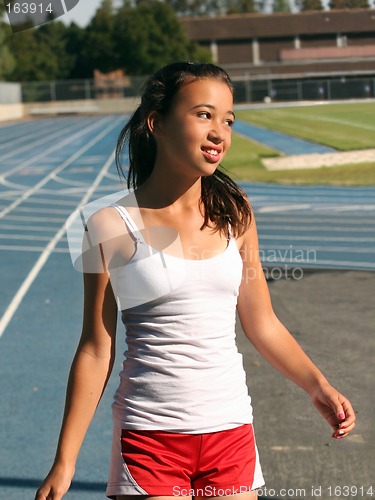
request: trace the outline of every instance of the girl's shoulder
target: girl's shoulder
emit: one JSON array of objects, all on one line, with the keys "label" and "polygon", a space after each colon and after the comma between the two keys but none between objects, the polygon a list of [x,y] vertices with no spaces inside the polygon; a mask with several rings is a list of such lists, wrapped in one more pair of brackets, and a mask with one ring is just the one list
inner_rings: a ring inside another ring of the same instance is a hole
[{"label": "girl's shoulder", "polygon": [[123,235],[127,233],[127,227],[124,223],[124,217],[122,217],[120,212],[126,207],[125,213],[127,212],[132,213],[136,208],[136,201],[133,193],[129,193],[121,198],[111,200],[111,203],[105,205],[93,212],[88,219],[87,224],[87,228],[91,235],[99,243],[104,240],[105,241],[109,238]]}]

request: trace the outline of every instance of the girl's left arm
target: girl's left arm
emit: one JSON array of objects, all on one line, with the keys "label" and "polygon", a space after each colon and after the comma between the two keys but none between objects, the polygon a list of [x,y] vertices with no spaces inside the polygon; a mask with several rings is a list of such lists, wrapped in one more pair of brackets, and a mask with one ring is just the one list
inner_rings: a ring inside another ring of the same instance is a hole
[{"label": "girl's left arm", "polygon": [[305,353],[282,323],[278,319],[273,310],[267,284],[263,272],[259,254],[258,239],[255,221],[254,218],[252,224],[240,241],[240,251],[243,261],[243,272],[237,307],[239,318],[245,334],[259,352],[269,363],[302,388],[309,394],[313,403],[331,426],[333,430],[332,438],[342,438],[348,435],[355,425],[355,415],[349,400],[332,387],[324,376]]}]

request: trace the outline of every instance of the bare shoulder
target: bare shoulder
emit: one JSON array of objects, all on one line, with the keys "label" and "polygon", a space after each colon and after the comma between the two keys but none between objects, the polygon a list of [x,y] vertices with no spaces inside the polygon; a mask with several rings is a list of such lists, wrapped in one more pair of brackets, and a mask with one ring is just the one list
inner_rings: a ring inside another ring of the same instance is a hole
[{"label": "bare shoulder", "polygon": [[92,214],[87,221],[87,229],[94,244],[100,244],[117,237],[123,235],[126,230],[126,226],[115,208],[111,206],[100,209]]},{"label": "bare shoulder", "polygon": [[255,216],[253,210],[251,210],[251,222],[249,226],[242,235],[237,238],[236,241],[237,246],[243,258],[248,257],[249,251],[254,252],[258,252],[258,237],[256,221]]}]

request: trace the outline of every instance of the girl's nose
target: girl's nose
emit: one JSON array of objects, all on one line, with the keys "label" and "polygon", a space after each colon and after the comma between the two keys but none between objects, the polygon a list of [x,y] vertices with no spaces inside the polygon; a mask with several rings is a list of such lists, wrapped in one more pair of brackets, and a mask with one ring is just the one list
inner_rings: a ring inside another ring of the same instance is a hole
[{"label": "girl's nose", "polygon": [[209,139],[214,142],[217,143],[223,142],[225,137],[225,136],[219,125],[218,125],[214,127],[213,127],[210,132],[209,135]]}]

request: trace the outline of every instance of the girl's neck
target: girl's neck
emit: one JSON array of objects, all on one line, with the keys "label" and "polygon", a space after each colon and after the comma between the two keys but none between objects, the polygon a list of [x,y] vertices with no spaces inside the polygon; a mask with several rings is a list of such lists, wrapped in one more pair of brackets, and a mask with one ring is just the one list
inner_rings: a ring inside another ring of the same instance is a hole
[{"label": "girl's neck", "polygon": [[198,207],[201,196],[201,177],[193,179],[176,175],[174,176],[168,175],[168,177],[159,174],[154,176],[152,173],[145,183],[135,190],[138,206],[144,208],[162,208],[169,207],[177,209],[188,209]]}]

